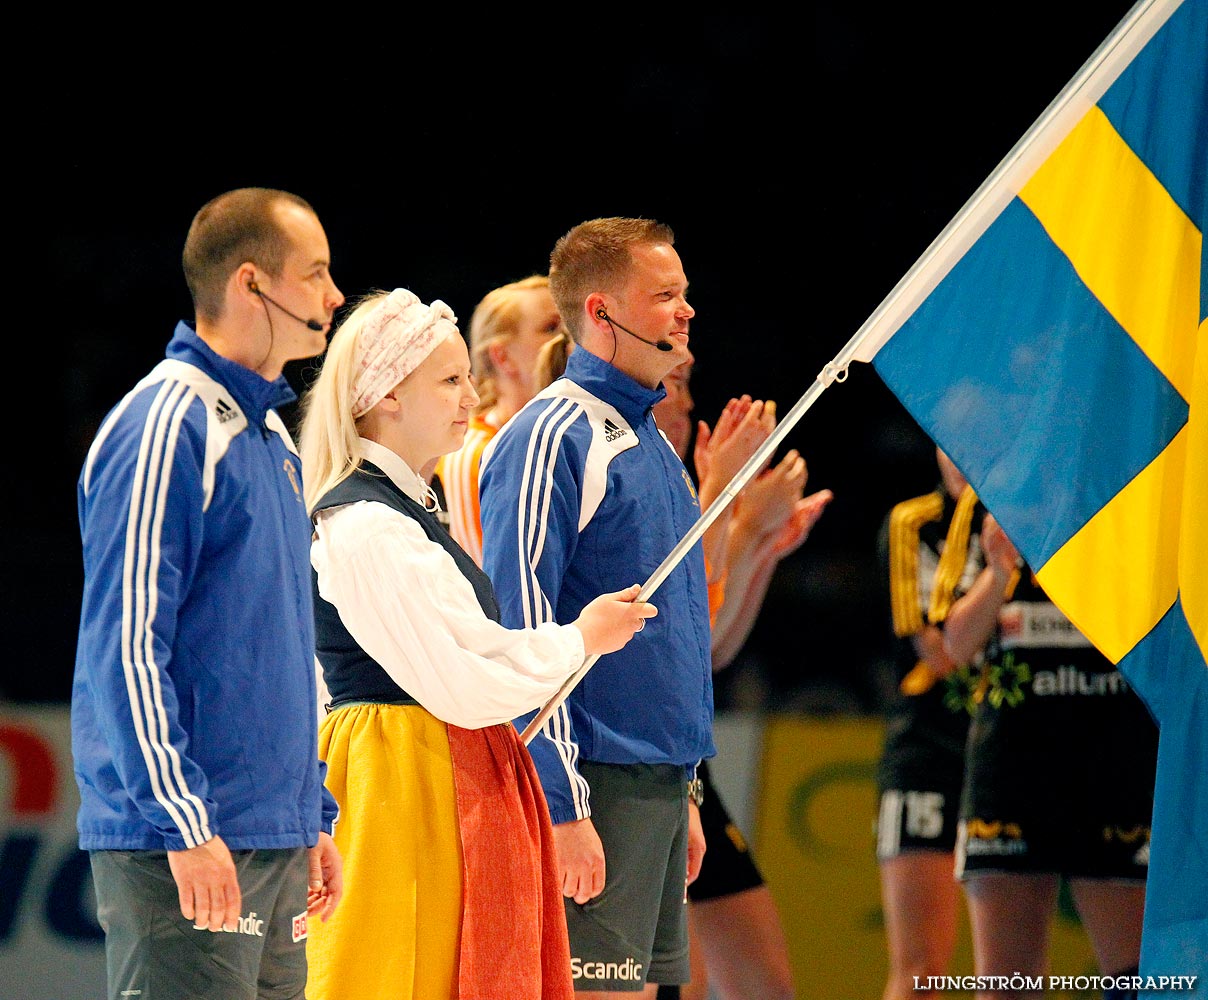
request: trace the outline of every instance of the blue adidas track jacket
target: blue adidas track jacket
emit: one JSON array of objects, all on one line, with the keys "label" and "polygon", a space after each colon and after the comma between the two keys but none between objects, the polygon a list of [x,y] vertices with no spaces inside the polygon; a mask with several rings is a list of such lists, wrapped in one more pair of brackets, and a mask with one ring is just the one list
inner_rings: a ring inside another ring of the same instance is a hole
[{"label": "blue adidas track jacket", "polygon": [[276,408],[295,399],[285,378],[272,382],[214,353],[187,323],[179,323],[163,361],[104,418],[77,485],[85,581],[72,699],[73,764],[80,793],[79,840],[82,849],[185,849],[220,835],[230,849],[312,847],[321,828],[330,832],[336,810],[317,757],[317,715],[309,554],[311,528],[304,505],[298,456]]},{"label": "blue adidas track jacket", "polygon": [[[701,515],[694,486],[681,460],[656,426],[650,409],[665,393],[648,389],[582,348],[571,353],[564,377],[545,389],[505,425],[483,453],[480,486],[484,566],[496,590],[506,626],[531,627],[546,621],[573,622],[590,599],[647,580]],[[555,824],[590,816],[589,790],[576,761],[683,765],[689,773],[702,758],[713,756],[712,729],[713,710],[709,610],[703,552],[698,543],[650,599],[660,611],[621,651],[601,657],[530,744]],[[516,722],[522,729],[536,712]]]}]

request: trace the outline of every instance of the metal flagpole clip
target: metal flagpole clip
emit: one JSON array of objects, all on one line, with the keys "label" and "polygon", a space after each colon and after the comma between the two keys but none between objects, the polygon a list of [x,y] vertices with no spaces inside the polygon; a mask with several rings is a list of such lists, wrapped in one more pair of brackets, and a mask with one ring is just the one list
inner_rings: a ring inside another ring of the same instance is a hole
[{"label": "metal flagpole clip", "polygon": [[834,382],[842,383],[847,379],[849,371],[849,361],[845,361],[840,365],[833,361],[824,366],[819,378],[823,385],[828,385]]}]

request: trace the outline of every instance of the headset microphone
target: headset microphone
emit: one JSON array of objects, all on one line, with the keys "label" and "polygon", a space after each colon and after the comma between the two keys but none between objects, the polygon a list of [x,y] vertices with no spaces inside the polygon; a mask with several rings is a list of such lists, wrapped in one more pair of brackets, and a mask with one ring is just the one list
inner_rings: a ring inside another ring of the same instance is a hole
[{"label": "headset microphone", "polygon": [[249,290],[267,302],[273,305],[289,317],[305,325],[312,331],[319,332],[323,331],[323,324],[314,319],[305,319],[291,312],[261,291],[256,282],[251,282],[248,286]]},{"label": "headset microphone", "polygon": [[597,317],[606,322],[612,327],[614,325],[634,338],[663,352],[673,351],[673,344],[667,340],[651,341],[630,330],[619,322],[611,318],[604,307],[599,307],[596,312]]}]

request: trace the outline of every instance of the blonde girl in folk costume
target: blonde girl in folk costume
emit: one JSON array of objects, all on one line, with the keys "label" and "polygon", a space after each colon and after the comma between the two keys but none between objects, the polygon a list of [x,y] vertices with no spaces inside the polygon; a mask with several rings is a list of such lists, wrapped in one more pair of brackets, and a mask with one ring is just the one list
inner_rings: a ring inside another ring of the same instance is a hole
[{"label": "blonde girl in folk costume", "polygon": [[435,498],[417,471],[460,446],[478,396],[471,384],[468,351],[448,307],[438,300],[426,305],[405,288],[368,296],[333,335],[321,373],[305,399],[301,438],[306,499],[314,525],[312,551],[317,653],[332,705],[320,732],[320,756],[328,763],[327,784],[342,809],[334,837],[345,859],[345,897],[336,917],[309,931],[310,1000],[341,997],[441,998],[494,996],[548,1000],[572,997],[569,948],[548,810],[531,759],[510,720],[547,702],[588,656],[621,649],[656,609],[633,601],[640,587],[598,597],[572,625],[510,630],[500,626],[491,582],[434,518]]}]

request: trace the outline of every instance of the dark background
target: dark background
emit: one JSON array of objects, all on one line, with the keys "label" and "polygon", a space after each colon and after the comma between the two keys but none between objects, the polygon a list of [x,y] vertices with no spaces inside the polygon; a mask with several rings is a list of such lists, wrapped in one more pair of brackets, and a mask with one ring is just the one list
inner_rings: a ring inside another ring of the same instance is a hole
[{"label": "dark background", "polygon": [[[290,28],[240,15],[152,45],[122,41],[112,23],[56,40],[52,57],[21,78],[10,104],[10,229],[24,279],[9,293],[22,300],[9,336],[9,555],[4,573],[10,649],[0,696],[20,701],[68,699],[82,584],[74,486],[92,434],[106,412],[160,357],[176,320],[192,315],[178,257],[191,216],[210,197],[236,186],[261,185],[292,190],[312,202],[328,232],[336,281],[348,296],[399,285],[450,303],[464,324],[486,290],[545,268],[556,237],[586,218],[616,214],[654,217],[672,225],[691,285],[697,414],[712,423],[731,394],[775,399],[784,414],[1126,13],[1126,3],[1018,2],[1007,5],[929,4],[886,10],[824,2],[792,16],[616,15],[575,26],[505,18],[423,23],[404,17]],[[787,438],[809,461],[810,489],[831,488],[836,498],[804,548],[781,565],[751,639],[735,664],[718,678],[718,707],[878,712],[889,690],[888,623],[874,547],[879,524],[893,503],[933,487],[933,447],[868,366],[856,365],[846,383],[832,386]],[[310,365],[286,370],[296,389],[304,387]]]}]

